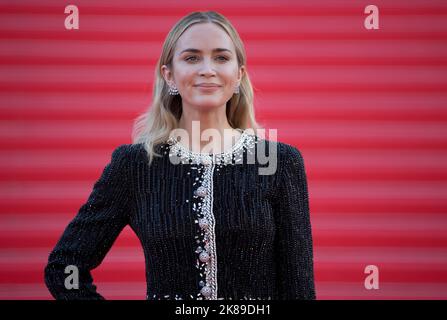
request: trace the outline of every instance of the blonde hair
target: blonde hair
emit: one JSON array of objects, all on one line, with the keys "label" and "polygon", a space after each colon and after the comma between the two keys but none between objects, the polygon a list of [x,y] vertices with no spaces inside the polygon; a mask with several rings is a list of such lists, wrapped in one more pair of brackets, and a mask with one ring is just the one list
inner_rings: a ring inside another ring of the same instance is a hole
[{"label": "blonde hair", "polygon": [[[234,43],[239,67],[244,65],[246,71],[246,56],[245,49],[238,33],[229,21],[222,15],[214,11],[208,11],[206,12],[194,12],[184,17],[175,24],[168,34],[164,42],[161,55],[156,66],[152,97],[152,102],[147,111],[135,119],[132,135],[132,139],[134,144],[142,143],[148,155],[149,164],[152,163],[154,156],[162,157],[153,149],[157,144],[166,142],[169,137],[170,132],[178,127],[178,123],[182,114],[182,103],[180,95],[170,95],[168,91],[169,88],[163,77],[161,69],[163,65],[171,66],[175,47],[179,38],[190,26],[200,23],[213,23],[221,27],[230,37]],[[239,128],[244,129],[251,128],[254,132],[261,127],[255,120],[253,101],[253,89],[247,72],[245,72],[241,80],[239,94],[233,94],[232,98],[227,102],[226,109],[226,113],[229,124],[234,128]]]}]

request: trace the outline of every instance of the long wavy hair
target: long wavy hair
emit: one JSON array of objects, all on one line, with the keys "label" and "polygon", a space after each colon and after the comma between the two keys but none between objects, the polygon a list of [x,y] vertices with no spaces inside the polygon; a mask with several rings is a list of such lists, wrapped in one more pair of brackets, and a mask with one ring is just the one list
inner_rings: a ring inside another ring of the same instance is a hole
[{"label": "long wavy hair", "polygon": [[253,89],[247,72],[245,48],[239,35],[227,18],[220,14],[214,11],[208,11],[204,12],[194,12],[184,17],[175,24],[168,34],[164,42],[161,55],[157,63],[155,71],[155,79],[153,87],[152,101],[147,111],[135,119],[132,135],[133,144],[142,143],[148,155],[148,161],[149,165],[152,163],[154,156],[161,157],[154,148],[157,144],[166,142],[172,130],[178,128],[178,124],[182,113],[182,101],[180,95],[169,95],[169,88],[163,77],[161,69],[162,65],[172,66],[172,61],[175,47],[179,38],[190,26],[200,23],[213,23],[221,27],[230,37],[234,43],[239,67],[245,66],[245,72],[241,80],[239,94],[235,94],[226,102],[226,114],[229,124],[234,128],[246,129],[251,128],[256,135],[256,130],[262,128],[255,119],[253,100]]}]

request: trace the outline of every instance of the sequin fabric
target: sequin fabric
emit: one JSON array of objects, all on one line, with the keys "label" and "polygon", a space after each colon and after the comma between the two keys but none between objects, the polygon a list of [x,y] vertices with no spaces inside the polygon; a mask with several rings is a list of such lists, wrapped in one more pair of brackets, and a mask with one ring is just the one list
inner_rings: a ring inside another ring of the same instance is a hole
[{"label": "sequin fabric", "polygon": [[[142,244],[145,259],[147,292],[146,300],[238,300],[315,299],[313,264],[313,250],[306,176],[301,152],[291,145],[261,139],[243,131],[240,138],[229,151],[218,154],[194,153],[172,139],[156,147],[161,155],[150,167],[147,162],[147,154],[142,144],[122,145],[114,150],[111,159],[94,185],[91,194],[65,229],[55,247],[50,253],[45,270],[45,283],[54,298],[63,300],[82,299],[106,299],[96,290],[90,270],[99,266],[124,227],[130,226]],[[278,153],[278,170],[272,175],[259,175],[257,169],[261,165],[244,163],[249,155],[253,155],[260,143],[273,143]],[[79,267],[79,289],[65,289],[65,268],[68,264]]]}]

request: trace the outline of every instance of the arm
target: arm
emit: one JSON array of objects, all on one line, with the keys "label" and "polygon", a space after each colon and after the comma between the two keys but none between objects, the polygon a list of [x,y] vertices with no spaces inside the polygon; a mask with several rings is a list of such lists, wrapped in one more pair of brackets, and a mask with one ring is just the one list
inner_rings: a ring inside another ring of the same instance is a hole
[{"label": "arm", "polygon": [[[74,219],[69,223],[55,247],[49,256],[48,263],[45,268],[44,273],[45,283],[53,297],[58,300],[71,300],[75,299],[86,300],[105,300],[102,296],[98,293],[92,279],[91,270],[97,267],[102,261],[121,231],[128,223],[128,214],[131,197],[129,181],[130,181],[127,149],[128,145],[122,145],[114,150],[110,163],[105,167],[101,176],[96,182],[86,203],[82,205]],[[75,265],[79,271],[79,289],[65,289],[65,279],[70,275],[63,272],[68,265]]]},{"label": "arm", "polygon": [[313,246],[312,235],[309,211],[309,205],[307,183],[303,157],[297,149],[291,145],[283,144],[284,152],[280,152],[280,159],[282,158],[279,168],[279,193],[277,211],[276,250],[277,254],[277,273],[279,297],[283,300],[302,299],[315,299],[314,275],[313,266]]}]

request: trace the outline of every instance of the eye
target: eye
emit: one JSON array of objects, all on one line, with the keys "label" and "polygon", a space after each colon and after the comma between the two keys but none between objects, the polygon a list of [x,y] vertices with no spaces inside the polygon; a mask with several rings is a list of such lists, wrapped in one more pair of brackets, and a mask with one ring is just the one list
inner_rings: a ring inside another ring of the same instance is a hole
[{"label": "eye", "polygon": [[[190,56],[186,58],[185,61],[191,62],[198,61],[198,57],[196,56]],[[219,56],[218,55],[217,60],[222,61],[228,61],[229,59],[227,57],[223,56]]]},{"label": "eye", "polygon": [[[218,56],[218,59],[222,61],[228,61],[229,59],[227,57],[223,56]],[[223,59],[220,59],[221,58]]]},{"label": "eye", "polygon": [[197,58],[197,56],[190,56],[186,58],[185,61],[194,61],[195,58]]}]

